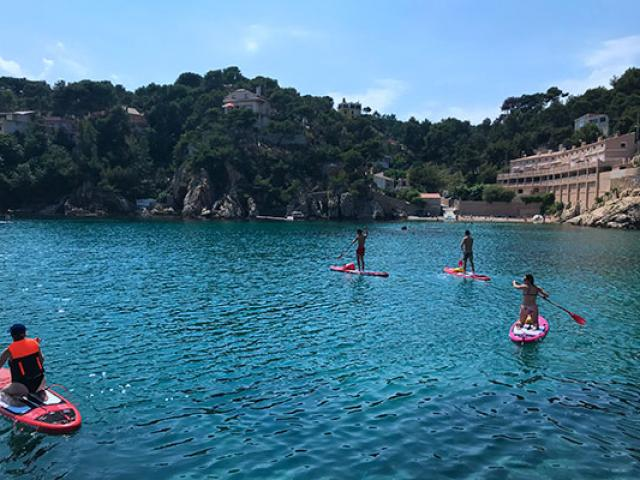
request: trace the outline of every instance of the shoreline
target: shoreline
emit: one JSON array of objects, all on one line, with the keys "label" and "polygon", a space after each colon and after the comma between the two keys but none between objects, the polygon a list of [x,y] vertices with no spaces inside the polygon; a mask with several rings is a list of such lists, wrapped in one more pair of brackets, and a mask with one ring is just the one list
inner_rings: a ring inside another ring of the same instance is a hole
[{"label": "shoreline", "polygon": [[186,217],[179,215],[148,215],[140,214],[118,215],[99,215],[93,214],[64,216],[66,215],[42,215],[16,212],[11,216],[10,221],[24,219],[47,220],[137,220],[147,221],[151,220],[182,221],[245,221],[270,222],[287,222],[291,223],[308,222],[357,222],[386,223],[390,222],[401,223],[405,222],[452,223],[494,223],[545,224],[561,224],[557,219],[546,217],[544,222],[533,222],[531,218],[526,218],[486,216],[467,216],[459,215],[456,220],[448,220],[441,216],[422,217],[418,216],[409,216],[402,218],[376,219],[368,218],[322,218],[318,217],[301,219],[282,216],[261,215],[254,217],[228,218]]}]

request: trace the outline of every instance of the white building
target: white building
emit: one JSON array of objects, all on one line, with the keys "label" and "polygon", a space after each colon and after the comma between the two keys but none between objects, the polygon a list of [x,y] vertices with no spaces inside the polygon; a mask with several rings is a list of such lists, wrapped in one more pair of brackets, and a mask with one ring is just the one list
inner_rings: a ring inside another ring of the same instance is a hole
[{"label": "white building", "polygon": [[0,113],[0,133],[7,134],[12,134],[17,132],[25,133],[34,119],[36,112],[34,111],[17,111],[15,112],[8,112]]},{"label": "white building", "polygon": [[634,132],[607,138],[600,138],[596,142],[566,149],[561,145],[558,151],[550,150],[511,160],[509,173],[502,173],[497,176],[497,183],[513,191],[518,195],[532,195],[549,192],[554,194],[556,200],[568,204],[589,208],[595,203],[596,198],[605,194],[621,182],[620,178],[625,177],[633,172],[632,159],[638,150]]},{"label": "white building", "polygon": [[224,97],[222,107],[227,113],[235,109],[248,109],[255,113],[258,117],[257,126],[266,126],[269,117],[271,113],[271,106],[267,99],[262,96],[260,87],[257,87],[255,93],[245,89],[237,89]]},{"label": "white building", "polygon": [[393,190],[395,183],[394,179],[386,176],[381,172],[373,175],[373,179],[374,183],[379,189],[384,190]]},{"label": "white building", "polygon": [[609,117],[605,114],[598,114],[588,113],[574,120],[574,130],[577,131],[585,126],[590,123],[596,125],[600,130],[604,136],[609,136]]}]

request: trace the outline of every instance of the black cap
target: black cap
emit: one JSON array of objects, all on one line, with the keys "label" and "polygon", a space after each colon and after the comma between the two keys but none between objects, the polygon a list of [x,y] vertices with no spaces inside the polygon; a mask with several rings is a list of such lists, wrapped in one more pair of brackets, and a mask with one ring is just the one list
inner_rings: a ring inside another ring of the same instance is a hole
[{"label": "black cap", "polygon": [[9,329],[9,332],[11,335],[22,334],[26,333],[26,329],[25,325],[19,323],[15,323],[17,324],[13,324]]}]

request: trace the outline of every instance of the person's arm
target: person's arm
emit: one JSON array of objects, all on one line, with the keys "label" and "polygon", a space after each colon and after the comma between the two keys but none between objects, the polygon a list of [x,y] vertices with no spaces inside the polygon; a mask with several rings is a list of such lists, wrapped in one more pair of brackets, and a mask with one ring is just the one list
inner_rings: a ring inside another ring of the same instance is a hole
[{"label": "person's arm", "polygon": [[516,280],[513,280],[512,282],[512,286],[517,289],[523,289],[527,288],[526,285],[518,283]]},{"label": "person's arm", "polygon": [[8,348],[7,347],[0,355],[0,367],[3,367],[6,362],[10,359],[10,356]]},{"label": "person's arm", "polygon": [[548,293],[543,289],[541,287],[537,287],[538,291],[541,295],[545,299],[549,297],[549,293]]}]

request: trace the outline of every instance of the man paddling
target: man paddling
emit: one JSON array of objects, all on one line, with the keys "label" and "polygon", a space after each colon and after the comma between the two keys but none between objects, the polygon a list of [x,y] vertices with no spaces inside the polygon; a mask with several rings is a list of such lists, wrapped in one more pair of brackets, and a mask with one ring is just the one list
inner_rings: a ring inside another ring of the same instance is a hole
[{"label": "man paddling", "polygon": [[44,358],[40,349],[40,338],[32,339],[26,337],[26,327],[22,324],[15,324],[10,327],[9,332],[14,340],[0,355],[0,368],[9,360],[11,375],[11,383],[1,391],[13,397],[24,397],[30,394],[37,394],[45,388],[44,366]]},{"label": "man paddling", "polygon": [[365,230],[357,229],[357,235],[355,239],[351,242],[351,246],[357,242],[358,245],[356,250],[356,254],[358,269],[360,271],[364,271],[365,269],[364,254],[365,256],[365,243],[368,235],[368,231],[365,226]]},{"label": "man paddling", "polygon": [[469,230],[466,230],[463,238],[460,245],[463,255],[463,272],[466,272],[467,266],[467,261],[469,261],[471,265],[472,273],[475,274],[475,269],[473,259],[473,239]]}]

